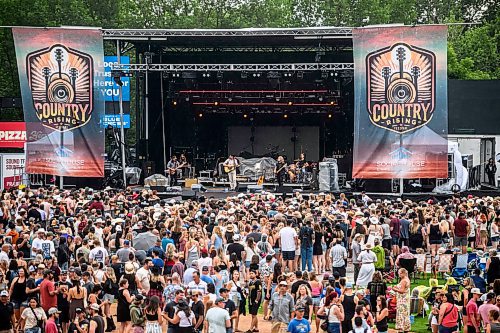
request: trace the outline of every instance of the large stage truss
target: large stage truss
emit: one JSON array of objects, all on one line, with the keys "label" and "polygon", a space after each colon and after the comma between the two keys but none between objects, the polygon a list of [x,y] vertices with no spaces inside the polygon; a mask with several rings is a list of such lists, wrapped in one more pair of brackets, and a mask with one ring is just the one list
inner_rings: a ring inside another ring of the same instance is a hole
[{"label": "large stage truss", "polygon": [[103,29],[103,35],[104,39],[113,40],[157,40],[155,41],[165,40],[171,37],[236,37],[253,36],[257,37],[268,36],[288,36],[310,39],[335,38],[352,38],[352,27],[312,27],[310,28],[267,28],[229,29]]},{"label": "large stage truss", "polygon": [[115,64],[112,66],[112,70],[132,71],[165,71],[169,72],[186,71],[201,71],[205,72],[212,71],[243,71],[247,72],[270,71],[329,71],[352,70],[354,69],[354,63],[295,63],[293,64]]}]

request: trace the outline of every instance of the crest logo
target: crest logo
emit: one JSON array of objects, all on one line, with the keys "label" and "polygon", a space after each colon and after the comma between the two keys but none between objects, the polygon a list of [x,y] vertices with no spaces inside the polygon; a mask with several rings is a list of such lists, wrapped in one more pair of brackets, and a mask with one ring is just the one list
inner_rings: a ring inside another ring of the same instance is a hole
[{"label": "crest logo", "polygon": [[60,132],[68,131],[84,125],[90,120],[93,109],[93,61],[91,56],[60,44],[55,45],[27,54],[27,75],[32,94],[34,107],[38,118],[44,126]]},{"label": "crest logo", "polygon": [[425,125],[431,120],[435,107],[435,55],[430,51],[402,43],[398,43],[371,53],[366,57],[367,79],[367,105],[371,121],[375,125],[397,133],[406,133]]}]

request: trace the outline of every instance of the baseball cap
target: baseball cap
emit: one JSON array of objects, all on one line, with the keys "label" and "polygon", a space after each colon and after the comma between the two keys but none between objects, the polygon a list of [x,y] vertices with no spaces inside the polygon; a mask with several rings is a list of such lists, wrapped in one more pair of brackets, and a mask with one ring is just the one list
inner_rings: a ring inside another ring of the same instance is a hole
[{"label": "baseball cap", "polygon": [[97,303],[93,303],[88,307],[91,309],[97,311],[99,311],[100,308],[98,304]]},{"label": "baseball cap", "polygon": [[83,309],[78,307],[78,308],[75,309],[76,314],[77,313],[79,313],[83,312]]},{"label": "baseball cap", "polygon": [[220,297],[217,297],[215,301],[215,303],[224,302],[225,301],[224,298]]},{"label": "baseball cap", "polygon": [[209,269],[208,266],[203,266],[202,269],[202,271],[206,272],[210,270]]},{"label": "baseball cap", "polygon": [[477,294],[482,295],[482,294],[479,288],[472,288],[471,291],[472,294]]},{"label": "baseball cap", "polygon": [[221,289],[220,287],[219,293],[229,292],[229,289],[222,287]]},{"label": "baseball cap", "polygon": [[4,290],[0,292],[0,297],[7,297],[9,296],[9,292],[6,290]]},{"label": "baseball cap", "polygon": [[285,281],[281,281],[279,284],[279,286],[283,285],[284,286],[288,286],[288,283]]},{"label": "baseball cap", "polygon": [[295,310],[298,311],[302,312],[306,310],[305,309],[303,306],[297,306]]},{"label": "baseball cap", "polygon": [[56,313],[61,313],[61,311],[60,311],[55,307],[51,307],[48,311],[48,315],[52,315]]}]

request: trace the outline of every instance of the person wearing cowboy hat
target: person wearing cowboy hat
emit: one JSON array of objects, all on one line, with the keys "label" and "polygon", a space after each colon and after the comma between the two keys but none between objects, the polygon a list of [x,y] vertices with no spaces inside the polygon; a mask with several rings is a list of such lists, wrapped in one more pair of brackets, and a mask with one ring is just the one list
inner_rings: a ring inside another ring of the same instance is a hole
[{"label": "person wearing cowboy hat", "polygon": [[377,260],[375,253],[373,253],[371,244],[365,244],[363,251],[359,254],[358,259],[361,263],[361,267],[359,273],[356,283],[357,287],[363,287],[363,288],[367,287],[368,283],[372,281],[372,278],[375,271],[375,267],[374,264]]}]

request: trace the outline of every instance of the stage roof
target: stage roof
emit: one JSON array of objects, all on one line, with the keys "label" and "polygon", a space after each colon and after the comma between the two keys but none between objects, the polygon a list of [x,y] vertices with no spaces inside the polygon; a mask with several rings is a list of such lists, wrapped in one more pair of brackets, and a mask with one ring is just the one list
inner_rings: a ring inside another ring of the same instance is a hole
[{"label": "stage roof", "polygon": [[105,40],[119,40],[129,42],[133,44],[146,44],[158,47],[166,47],[165,51],[170,51],[174,48],[211,48],[216,47],[221,49],[234,48],[258,48],[262,50],[266,48],[279,47],[282,52],[284,47],[293,50],[308,50],[319,45],[325,48],[352,49],[352,27],[315,27],[313,28],[259,28],[237,29],[114,29],[103,29],[103,36]]}]

